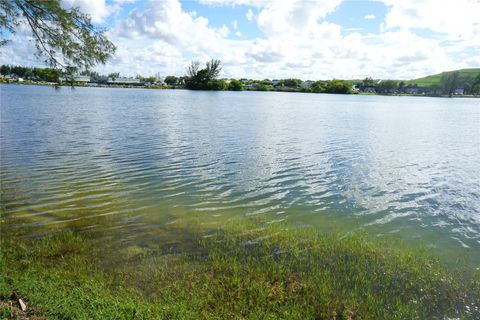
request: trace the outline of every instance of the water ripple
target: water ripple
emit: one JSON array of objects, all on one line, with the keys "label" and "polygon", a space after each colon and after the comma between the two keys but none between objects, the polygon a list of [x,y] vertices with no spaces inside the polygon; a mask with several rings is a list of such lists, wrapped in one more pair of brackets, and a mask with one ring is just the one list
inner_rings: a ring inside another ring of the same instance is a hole
[{"label": "water ripple", "polygon": [[2,214],[14,228],[31,230],[74,228],[122,232],[118,235],[126,241],[144,241],[151,238],[153,231],[174,224],[200,223],[214,227],[230,219],[242,219],[248,216],[262,216],[268,224],[286,221],[295,225],[316,225],[326,229],[337,228],[349,231],[362,229],[379,236],[395,234],[407,239],[421,240],[434,247],[442,246],[453,250],[466,250],[480,257],[480,109],[469,99],[431,99],[380,97],[272,94],[264,93],[247,94],[78,88],[74,91],[34,87],[0,86],[2,96],[0,177]]}]

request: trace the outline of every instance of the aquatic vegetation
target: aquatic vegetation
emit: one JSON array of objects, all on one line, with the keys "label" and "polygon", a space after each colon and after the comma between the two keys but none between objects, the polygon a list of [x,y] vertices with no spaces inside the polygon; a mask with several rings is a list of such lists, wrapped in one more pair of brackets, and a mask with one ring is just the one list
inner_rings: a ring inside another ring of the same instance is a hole
[{"label": "aquatic vegetation", "polygon": [[[447,316],[473,320],[480,316],[480,276],[449,270],[421,249],[406,249],[384,243],[374,243],[360,234],[341,236],[334,234],[322,234],[313,229],[289,230],[279,223],[264,229],[246,228],[245,224],[231,225],[206,237],[191,241],[187,250],[173,250],[170,254],[159,242],[157,250],[138,246],[120,247],[113,242],[100,245],[85,233],[63,232],[40,239],[3,239],[0,261],[0,296],[5,300],[14,292],[23,297],[42,314],[52,318],[179,319],[243,319],[443,319]],[[178,232],[198,232],[184,229],[179,226]]]}]

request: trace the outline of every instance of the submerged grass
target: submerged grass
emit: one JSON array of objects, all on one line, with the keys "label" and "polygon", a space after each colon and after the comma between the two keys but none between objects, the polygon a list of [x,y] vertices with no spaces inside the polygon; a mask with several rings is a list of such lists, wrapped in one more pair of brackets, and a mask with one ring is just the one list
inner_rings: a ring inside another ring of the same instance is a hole
[{"label": "submerged grass", "polygon": [[373,243],[360,234],[341,237],[335,234],[320,234],[314,230],[287,230],[279,225],[260,230],[246,231],[237,226],[219,231],[207,238],[192,241],[187,252],[180,254],[157,254],[156,250],[133,247],[120,250],[114,244],[98,246],[85,233],[63,232],[37,240],[3,239],[0,258],[0,298],[6,300],[14,292],[36,307],[39,314],[58,319],[384,319],[443,319],[447,318],[480,319],[480,276],[448,270],[422,250],[396,249],[384,243]]}]

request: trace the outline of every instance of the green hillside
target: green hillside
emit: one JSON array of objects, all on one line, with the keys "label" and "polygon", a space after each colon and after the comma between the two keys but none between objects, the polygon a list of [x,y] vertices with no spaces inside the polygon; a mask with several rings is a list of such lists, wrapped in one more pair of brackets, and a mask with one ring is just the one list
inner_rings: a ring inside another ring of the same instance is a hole
[{"label": "green hillside", "polygon": [[441,83],[442,75],[446,73],[450,73],[458,71],[459,74],[458,87],[464,87],[477,82],[480,80],[480,68],[472,68],[468,69],[462,69],[453,71],[445,72],[439,74],[431,75],[426,77],[405,81],[408,84],[417,84],[418,86],[429,87],[440,87]]}]

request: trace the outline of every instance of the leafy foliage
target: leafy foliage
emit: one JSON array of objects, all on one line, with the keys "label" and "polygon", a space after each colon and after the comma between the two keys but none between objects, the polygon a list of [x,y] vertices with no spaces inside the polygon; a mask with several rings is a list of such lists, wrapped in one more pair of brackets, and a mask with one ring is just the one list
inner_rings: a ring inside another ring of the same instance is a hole
[{"label": "leafy foliage", "polygon": [[276,86],[283,86],[292,88],[296,88],[300,87],[300,86],[302,82],[300,79],[283,79],[278,82]]},{"label": "leafy foliage", "polygon": [[454,92],[456,87],[458,86],[459,78],[459,72],[457,71],[455,72],[447,72],[442,74],[441,83],[444,93],[449,94],[447,95],[452,96]]},{"label": "leafy foliage", "polygon": [[242,91],[243,89],[243,83],[241,81],[237,80],[231,80],[228,86],[228,90],[235,91]]},{"label": "leafy foliage", "polygon": [[311,91],[315,93],[329,93],[346,94],[351,93],[351,86],[348,82],[341,80],[334,80],[336,79],[329,81],[318,81],[313,84],[311,88]]},{"label": "leafy foliage", "polygon": [[174,86],[178,84],[179,82],[179,78],[174,76],[168,76],[166,77],[165,77],[164,81],[167,85]]},{"label": "leafy foliage", "polygon": [[28,0],[0,0],[0,28],[2,36],[0,44],[6,44],[8,33],[14,33],[21,24],[25,24],[30,27],[37,47],[37,55],[43,57],[50,66],[71,73],[79,69],[88,69],[99,63],[103,64],[114,54],[116,47],[104,36],[104,30],[97,28],[92,24],[90,16],[81,12],[77,7],[67,10],[62,7],[59,0],[44,0],[40,1]]},{"label": "leafy foliage", "polygon": [[42,81],[53,82],[58,82],[61,75],[61,73],[59,70],[51,68],[31,68],[18,66],[14,66],[2,65],[0,68],[0,74],[5,76],[8,75],[13,75],[21,78],[38,80]]},{"label": "leafy foliage", "polygon": [[224,90],[227,86],[225,81],[216,79],[221,71],[220,63],[221,64],[220,60],[216,59],[212,59],[206,63],[206,68],[200,69],[200,61],[194,61],[187,67],[187,71],[186,88],[194,90]]}]

